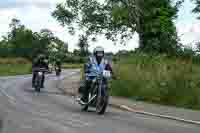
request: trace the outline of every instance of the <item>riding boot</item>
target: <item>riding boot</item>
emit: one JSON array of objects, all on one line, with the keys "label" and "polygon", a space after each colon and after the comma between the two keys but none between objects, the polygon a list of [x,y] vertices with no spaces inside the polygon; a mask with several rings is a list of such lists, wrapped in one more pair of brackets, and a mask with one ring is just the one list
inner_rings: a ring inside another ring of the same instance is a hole
[{"label": "riding boot", "polygon": [[34,88],[35,81],[36,75],[37,74],[33,73],[32,82],[32,87]]},{"label": "riding boot", "polygon": [[45,76],[43,74],[42,80],[42,84],[41,88],[45,88],[44,87]]}]

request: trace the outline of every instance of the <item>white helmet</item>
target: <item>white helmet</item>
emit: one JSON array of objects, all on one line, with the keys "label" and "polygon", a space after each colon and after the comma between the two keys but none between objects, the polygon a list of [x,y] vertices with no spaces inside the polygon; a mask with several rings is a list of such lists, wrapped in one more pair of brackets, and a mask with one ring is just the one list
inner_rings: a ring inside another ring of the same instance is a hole
[{"label": "white helmet", "polygon": [[100,46],[98,46],[94,49],[93,53],[96,54],[98,52],[103,52],[104,54],[104,48]]}]

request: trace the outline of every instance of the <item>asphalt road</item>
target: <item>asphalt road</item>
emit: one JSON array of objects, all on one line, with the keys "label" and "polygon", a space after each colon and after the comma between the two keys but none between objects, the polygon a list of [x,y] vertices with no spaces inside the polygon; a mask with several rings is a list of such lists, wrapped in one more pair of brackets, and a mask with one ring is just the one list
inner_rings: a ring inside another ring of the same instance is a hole
[{"label": "asphalt road", "polygon": [[[0,127],[2,127],[1,131],[4,133],[200,133],[200,126],[188,124],[170,120],[153,117],[146,116],[128,112],[126,112],[111,108],[108,108],[106,115],[100,116],[98,115],[92,110],[88,112],[82,112],[79,106],[72,97],[67,96],[63,95],[61,91],[56,88],[56,79],[54,75],[48,75],[46,80],[45,87],[40,94],[35,93],[31,87],[31,75],[25,75],[27,76],[4,77],[0,79]],[[69,77],[77,74],[77,70],[69,70],[65,72],[65,75]]]}]

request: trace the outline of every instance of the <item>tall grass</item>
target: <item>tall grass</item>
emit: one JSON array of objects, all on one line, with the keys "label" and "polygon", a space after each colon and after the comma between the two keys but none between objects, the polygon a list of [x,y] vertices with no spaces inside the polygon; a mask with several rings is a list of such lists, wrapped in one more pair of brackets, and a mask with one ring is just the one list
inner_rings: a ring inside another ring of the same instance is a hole
[{"label": "tall grass", "polygon": [[153,57],[145,55],[134,55],[121,59],[115,66],[115,73],[118,75],[119,79],[112,82],[112,94],[117,96],[121,96],[133,98],[137,98],[143,100],[162,104],[173,105],[181,107],[189,108],[200,109],[200,66],[192,63],[190,60],[170,59],[164,56],[159,56]]},{"label": "tall grass", "polygon": [[0,64],[30,64],[30,61],[24,58],[19,58],[21,57],[15,58],[1,58],[0,56]]}]

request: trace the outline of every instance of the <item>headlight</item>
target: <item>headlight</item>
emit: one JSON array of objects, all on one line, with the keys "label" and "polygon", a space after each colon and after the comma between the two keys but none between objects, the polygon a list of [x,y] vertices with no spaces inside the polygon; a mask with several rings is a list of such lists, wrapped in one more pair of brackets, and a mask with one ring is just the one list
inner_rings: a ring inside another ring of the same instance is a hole
[{"label": "headlight", "polygon": [[42,76],[43,73],[42,72],[38,72],[38,75],[41,76]]},{"label": "headlight", "polygon": [[111,78],[111,72],[106,70],[103,71],[103,76],[106,78]]}]

